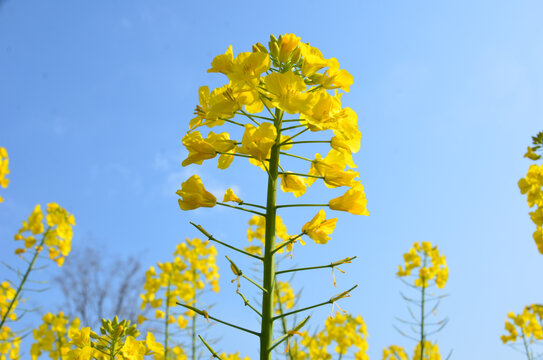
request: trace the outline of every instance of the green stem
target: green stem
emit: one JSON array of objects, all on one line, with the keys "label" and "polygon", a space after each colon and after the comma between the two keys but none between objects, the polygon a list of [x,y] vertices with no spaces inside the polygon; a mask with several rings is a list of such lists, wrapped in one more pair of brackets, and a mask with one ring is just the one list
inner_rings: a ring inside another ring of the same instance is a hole
[{"label": "green stem", "polygon": [[281,155],[289,156],[292,157],[304,160],[311,162],[313,162],[313,160],[311,160],[311,159],[296,155],[284,152],[280,152]]},{"label": "green stem", "polygon": [[291,330],[274,341],[270,349],[270,351],[272,350],[284,341],[288,339],[288,338],[292,336],[300,330],[307,322],[311,316],[312,315],[309,315]]},{"label": "green stem", "polygon": [[289,312],[278,315],[274,317],[273,318],[272,320],[274,321],[281,318],[295,314],[300,312],[305,311],[318,307],[323,306],[328,304],[332,304],[332,302],[331,300],[327,300],[327,301],[314,305],[307,307],[299,309]]},{"label": "green stem", "polygon": [[[250,114],[249,115],[255,118],[256,118],[272,121],[275,119],[266,117]],[[246,116],[249,114],[246,111],[242,110],[239,111],[241,112],[237,114],[241,114]]]},{"label": "green stem", "polygon": [[211,347],[199,334],[198,336],[202,342],[203,342],[206,347],[211,353],[213,358],[218,358],[216,359],[223,360],[220,357]]},{"label": "green stem", "polygon": [[[307,128],[289,137],[284,141],[280,143],[280,146],[288,145],[293,144],[292,139],[293,139],[300,135],[309,130],[309,128]],[[290,144],[289,142],[290,140]]]},{"label": "green stem", "polygon": [[164,349],[164,359],[168,359],[168,354],[169,348],[168,350],[169,332],[169,322],[168,324],[169,316],[169,301],[171,285],[171,279],[172,278],[168,277],[168,282],[166,292],[166,302],[165,323],[165,328]]},{"label": "green stem", "polygon": [[331,141],[318,141],[314,140],[316,141],[304,141],[288,142],[282,143],[283,147],[284,145],[301,144],[318,143],[331,143]]},{"label": "green stem", "polygon": [[327,268],[332,268],[338,265],[330,264],[329,264],[327,265],[317,266],[300,268],[290,269],[278,271],[276,273],[277,275],[286,273],[291,272],[303,271],[310,270],[320,269]]},{"label": "green stem", "polygon": [[287,172],[281,172],[278,174],[283,175],[294,175],[298,176],[309,177],[321,179],[324,179],[324,177],[320,176],[305,174],[301,173]]},{"label": "green stem", "polygon": [[522,336],[525,350],[528,360],[533,360],[533,357],[528,346],[528,345],[525,334],[523,328],[522,331]]},{"label": "green stem", "polygon": [[[273,118],[274,124],[275,124],[276,120],[277,122],[276,116],[270,109],[267,105],[265,101],[262,101],[263,104],[267,110]],[[266,98],[269,99],[269,97],[265,96],[266,95],[260,93],[261,96]],[[276,115],[279,110],[277,108],[276,110]]]},{"label": "green stem", "polygon": [[265,207],[260,205],[249,203],[242,201],[240,205],[244,205],[260,208],[265,210],[267,208]]},{"label": "green stem", "polygon": [[261,290],[265,292],[268,291],[256,282],[245,275],[243,274],[240,276],[244,278],[247,280],[257,287]]},{"label": "green stem", "polygon": [[257,255],[253,254],[250,253],[235,247],[223,242],[216,239],[204,229],[199,225],[193,224],[195,223],[190,222],[191,226],[192,225],[208,238],[208,240],[216,242],[222,245],[231,249],[239,252],[246,255],[257,259],[262,261],[264,259],[263,258]]},{"label": "green stem", "polygon": [[262,213],[255,211],[236,206],[223,203],[219,202],[215,203],[218,205],[219,205],[236,209],[252,213],[262,216],[267,216],[263,213]]},{"label": "green stem", "polygon": [[[192,360],[196,360],[196,316],[193,316],[192,319],[191,330],[192,344]],[[196,280],[196,269],[193,268],[192,274],[193,284],[193,288],[196,289],[195,278]],[[194,303],[196,303],[196,293],[195,291],[194,299]]]},{"label": "green stem", "polygon": [[[425,298],[426,280],[424,276],[422,276],[421,303],[421,316],[420,333],[421,349],[420,356],[420,360],[424,360],[424,347],[425,335],[424,331],[425,319]],[[427,261],[427,257],[426,252],[424,256],[423,267],[426,267]]]},{"label": "green stem", "polygon": [[289,272],[301,271],[317,269],[326,268],[330,267],[332,269],[338,266],[351,263],[353,260],[357,258],[357,256],[352,256],[354,257],[348,257],[331,263],[327,265],[299,268],[289,269],[281,271],[277,271],[276,274],[288,273]]},{"label": "green stem", "polygon": [[276,208],[280,208],[295,207],[327,207],[330,205],[328,204],[288,204],[284,205],[277,205]]},{"label": "green stem", "polygon": [[283,123],[292,122],[301,121],[305,121],[305,119],[285,119],[287,120],[282,120]]},{"label": "green stem", "polygon": [[37,249],[43,249],[43,246],[48,233],[50,231],[50,227],[48,227],[44,234],[40,243],[37,247],[33,256],[25,273],[19,285],[13,298],[9,304],[7,309],[2,318],[0,322],[0,329],[1,329],[9,315],[14,305],[17,300],[19,295],[22,290],[25,283],[31,271],[40,252]]},{"label": "green stem", "polygon": [[266,222],[265,233],[263,286],[267,291],[263,292],[262,301],[262,318],[260,340],[260,360],[271,360],[273,337],[273,315],[274,309],[273,302],[273,298],[275,283],[275,265],[273,249],[275,248],[276,218],[276,195],[280,146],[281,128],[283,112],[276,108],[274,119],[274,125],[277,131],[277,136],[274,144],[271,149],[270,155],[268,185],[267,187]]},{"label": "green stem", "polygon": [[253,157],[248,155],[235,153],[224,152],[216,151],[217,154],[225,155],[229,155],[234,156],[246,158],[253,158]]},{"label": "green stem", "polygon": [[246,127],[244,125],[235,121],[228,119],[222,118],[218,118],[221,120],[237,125],[242,127]]},{"label": "green stem", "polygon": [[237,292],[242,298],[244,302],[244,305],[249,307],[250,308],[261,317],[262,317],[262,314],[255,308],[250,304],[249,300],[247,300],[245,296],[238,290]]},{"label": "green stem", "polygon": [[[305,234],[303,233],[301,233],[292,238],[289,239],[281,244],[272,251],[275,253],[284,247],[294,242],[303,235]],[[280,272],[276,272],[276,274],[282,273]]]},{"label": "green stem", "polygon": [[[275,290],[275,294],[277,301],[280,315],[281,314],[283,314],[283,308],[282,304],[280,300],[280,291],[278,287],[276,287]],[[283,335],[287,335],[288,333],[286,318],[282,317],[281,320],[283,332]],[[293,358],[292,349],[289,347],[287,342],[287,347],[285,350],[286,353],[288,350],[288,358],[291,360],[295,359]]]},{"label": "green stem", "polygon": [[299,128],[301,127],[305,127],[305,125],[293,125],[295,126],[291,126],[286,128],[280,129],[283,131],[287,131],[293,129]]},{"label": "green stem", "polygon": [[62,351],[61,352],[62,344],[62,336],[58,331],[57,333],[58,350],[59,358],[61,360],[63,360]]},{"label": "green stem", "polygon": [[208,315],[203,315],[204,312],[197,309],[191,306],[183,304],[177,302],[177,304],[193,311],[194,311],[202,316],[204,316],[215,321],[223,324],[252,334],[257,336],[261,336],[260,335],[259,333],[228,322],[222,320],[214,317],[206,313],[204,313]]},{"label": "green stem", "polygon": [[249,114],[242,110],[241,109],[241,114],[247,117],[252,121],[258,126],[260,126],[260,123],[255,120],[252,115]]}]

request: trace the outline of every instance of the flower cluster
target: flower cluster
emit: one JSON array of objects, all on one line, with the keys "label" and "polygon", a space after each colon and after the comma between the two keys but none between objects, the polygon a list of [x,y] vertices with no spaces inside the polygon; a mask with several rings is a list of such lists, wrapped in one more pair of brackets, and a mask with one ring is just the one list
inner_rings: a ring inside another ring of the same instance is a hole
[{"label": "flower cluster", "polygon": [[[163,345],[155,341],[155,336],[151,333],[147,333],[146,340],[137,340],[139,333],[135,324],[131,325],[130,321],[125,320],[119,321],[116,316],[113,321],[103,319],[99,335],[87,327],[80,329],[76,328],[70,329],[68,335],[71,339],[70,344],[72,348],[67,354],[66,359],[71,360],[111,359],[120,360],[141,360],[148,355],[152,355],[155,360],[162,360],[161,355],[164,351]],[[186,357],[181,359],[186,360]]]},{"label": "flower cluster", "polygon": [[[320,210],[311,220],[304,225],[298,235],[290,235],[277,213],[280,208],[302,206],[325,207],[358,215],[368,215],[366,196],[353,160],[353,154],[359,150],[361,137],[356,113],[350,108],[342,105],[342,94],[350,90],[354,78],[345,70],[341,69],[337,59],[324,57],[320,50],[300,41],[293,33],[277,37],[272,35],[267,47],[259,43],[254,45],[251,52],[243,52],[235,55],[231,46],[222,54],[215,57],[208,72],[224,74],[227,79],[226,84],[215,89],[203,86],[198,90],[199,101],[182,142],[189,154],[181,165],[201,164],[218,156],[218,168],[227,169],[236,157],[243,158],[266,173],[268,178],[266,205],[254,204],[241,199],[229,188],[221,202],[207,190],[198,176],[194,175],[184,182],[177,192],[179,205],[183,211],[218,205],[256,214],[249,222],[248,238],[250,243],[256,239],[260,241],[242,250],[213,238],[199,225],[194,226],[210,239],[262,261],[262,285],[250,279],[229,259],[235,275],[245,277],[263,291],[260,311],[253,308],[261,317],[260,348],[261,358],[271,359],[271,353],[274,348],[300,330],[307,320],[302,321],[291,330],[286,329],[283,320],[284,334],[279,342],[273,343],[273,331],[274,295],[287,309],[294,304],[294,292],[287,283],[276,281],[276,274],[292,271],[333,267],[349,261],[322,266],[275,272],[275,254],[286,250],[292,253],[293,245],[305,235],[320,245],[330,241],[338,219],[327,219],[324,210]],[[320,204],[276,204],[277,188],[299,199],[318,180],[328,188],[347,188],[342,195]],[[308,143],[322,143],[329,147],[325,156],[294,153]],[[338,341],[338,348],[344,349],[337,339],[344,339],[348,334],[337,335],[326,333],[321,342]],[[216,128],[226,125],[239,127],[236,138],[227,132],[218,132]],[[357,358],[364,358],[363,336],[349,340],[355,346],[361,346]],[[290,163],[299,161],[305,164],[302,172],[289,169]],[[320,305],[328,304],[347,296],[356,286]],[[316,140],[302,138],[311,133],[317,133],[323,138]],[[351,320],[340,318],[346,324],[360,324],[358,318]],[[229,324],[234,327],[255,334],[252,330]],[[199,309],[199,314],[207,317],[207,313]],[[278,315],[280,317],[292,315],[292,312]],[[192,309],[189,304],[179,304]],[[247,299],[240,293],[247,306]]]},{"label": "flower cluster", "polygon": [[285,310],[291,309],[295,306],[296,296],[294,291],[289,282],[283,281],[279,281],[277,284],[277,289],[275,298],[274,303],[277,304],[276,314],[281,314]]},{"label": "flower cluster", "polygon": [[[17,319],[17,315],[15,312],[17,305],[17,299],[15,299],[16,292],[6,280],[0,284],[0,318],[3,319],[6,317],[13,321]],[[10,310],[8,315],[8,307]]]},{"label": "flower cluster", "polygon": [[[44,244],[48,247],[49,257],[56,262],[59,267],[63,265],[65,258],[69,253],[71,249],[71,242],[73,234],[72,228],[75,224],[74,216],[70,214],[56,203],[48,203],[47,208],[46,217],[47,229],[44,228],[43,217],[43,213],[39,204],[35,208],[27,220],[23,222],[23,226],[15,236],[15,240],[24,242],[24,247],[16,249],[16,254],[20,254],[24,253],[29,249],[35,246],[36,252],[41,252]],[[42,241],[36,246],[37,240],[35,236],[43,234]]]},{"label": "flower cluster", "polygon": [[[248,222],[249,226],[247,230],[247,238],[249,243],[252,243],[255,239],[259,241],[261,245],[250,245],[244,249],[250,253],[261,255],[265,244],[265,236],[266,218],[264,217],[255,215]],[[287,227],[284,224],[281,217],[277,214],[275,223],[276,227],[276,237],[281,240],[288,241],[291,237],[288,233]],[[282,253],[284,250],[282,249],[278,252]]]},{"label": "flower cluster", "polygon": [[424,341],[423,343],[419,342],[416,347],[414,352],[413,359],[436,360],[441,360],[441,356],[440,354],[438,345],[432,343],[428,341]]},{"label": "flower cluster", "polygon": [[[396,345],[392,345],[382,350],[384,351],[383,352],[382,360],[409,360],[409,358],[404,348]],[[413,358],[414,360],[417,358]]]},{"label": "flower cluster", "polygon": [[[9,165],[9,160],[7,152],[5,148],[1,147],[0,148],[0,187],[5,188],[7,187],[9,183],[9,179],[5,178],[10,172],[8,167]],[[0,195],[0,202],[4,201],[2,197]]]},{"label": "flower cluster", "polygon": [[501,336],[501,339],[504,344],[508,342],[514,343],[518,337],[528,339],[531,343],[535,340],[543,340],[543,329],[541,325],[541,321],[543,318],[543,306],[534,304],[530,306],[526,306],[520,314],[509,313],[505,323],[505,328],[507,334]]},{"label": "flower cluster", "polygon": [[[332,148],[324,159],[317,153],[314,160],[307,159],[310,163],[307,176],[285,171],[279,175],[282,191],[291,192],[297,197],[305,193],[307,187],[320,177],[328,187],[348,186],[348,190],[344,195],[330,201],[328,205],[331,209],[350,212],[354,214],[367,215],[365,192],[361,182],[357,180],[358,173],[345,167],[357,167],[352,160],[352,153],[359,151],[361,135],[358,129],[356,113],[349,107],[342,107],[340,90],[348,92],[352,83],[352,76],[345,70],[339,68],[339,62],[334,58],[326,59],[318,49],[302,42],[294,34],[285,34],[277,39],[272,36],[268,49],[259,43],[255,45],[252,52],[243,52],[234,57],[231,45],[224,54],[215,57],[208,72],[225,74],[229,83],[212,91],[205,85],[199,89],[200,104],[196,106],[195,117],[189,122],[189,131],[182,142],[188,151],[188,156],[181,165],[200,164],[219,155],[218,167],[224,169],[230,166],[235,156],[247,157],[251,163],[265,170],[269,167],[269,157],[273,146],[279,143],[281,152],[290,149],[296,136],[281,134],[291,129],[302,128],[313,132],[331,130],[334,136],[328,142]],[[179,203],[182,210],[216,206],[216,198],[206,190],[196,175],[185,182],[177,193],[181,198]],[[296,120],[300,125],[282,129],[277,127],[272,118],[256,115],[266,109],[272,114],[274,109],[280,113],[301,114]],[[217,133],[210,131],[205,138],[197,129],[203,126],[211,128],[224,125],[226,123],[243,126],[244,132],[241,141],[233,140],[227,132]],[[244,124],[231,120],[237,115],[246,116],[252,123]]]},{"label": "flower cluster", "polygon": [[[424,348],[421,342],[418,343],[414,351],[413,355],[412,360],[441,360],[441,356],[440,354],[438,345],[434,344],[429,341],[424,341]],[[382,360],[409,360],[409,358],[403,347],[393,345],[383,350],[383,355]],[[423,352],[421,357],[421,351]]]},{"label": "flower cluster", "polygon": [[[155,309],[154,319],[163,319],[166,327],[175,324],[182,329],[187,326],[188,320],[181,314],[175,314],[172,310],[178,301],[194,305],[198,293],[204,290],[206,286],[210,286],[213,291],[218,292],[219,288],[218,281],[219,277],[218,268],[216,264],[216,249],[206,241],[194,238],[178,244],[174,253],[174,258],[172,262],[157,263],[158,271],[152,265],[146,273],[146,280],[144,286],[144,293],[140,295],[142,299],[141,309],[149,306]],[[165,339],[165,349],[177,359],[182,360],[186,355],[182,348],[178,346],[168,347]],[[137,320],[141,323],[147,319],[142,316]],[[192,311],[185,313],[191,317],[195,315]]]},{"label": "flower cluster", "polygon": [[[216,255],[216,249],[206,241],[196,238],[187,240],[178,245],[174,253],[174,261],[157,263],[158,271],[152,265],[146,273],[146,280],[144,286],[144,292],[141,296],[143,309],[148,305],[156,309],[163,308],[163,295],[165,298],[165,304],[169,306],[175,306],[176,302],[181,300],[190,304],[194,303],[197,291],[202,291],[206,285],[210,285],[214,292],[219,292],[218,282],[219,276],[215,259]],[[163,310],[156,310],[156,318],[164,318]],[[186,324],[186,320],[179,316],[178,325]],[[168,321],[174,322],[173,316]]]},{"label": "flower cluster", "polygon": [[[16,334],[6,325],[2,325],[0,329],[0,359],[18,359],[20,358],[19,354],[20,348],[21,337]],[[8,319],[14,321],[17,319],[17,315],[15,311],[18,302],[15,298],[16,292],[7,281],[0,283],[0,319],[4,320]]]},{"label": "flower cluster", "polygon": [[340,358],[347,354],[348,350],[354,347],[354,359],[359,360],[365,360],[369,359],[366,353],[368,349],[367,336],[368,336],[366,326],[361,316],[354,317],[350,315],[337,312],[335,316],[327,318],[324,329],[313,336],[306,331],[302,333],[302,339],[300,343],[306,350],[297,349],[295,358],[301,360],[323,360],[332,359],[332,355],[329,352],[329,346],[335,343],[334,351],[339,354]]},{"label": "flower cluster", "polygon": [[424,242],[420,243],[414,243],[412,248],[403,255],[405,263],[404,269],[401,265],[396,275],[403,277],[411,275],[412,271],[416,269],[419,269],[417,276],[414,282],[415,286],[421,287],[425,287],[429,286],[431,280],[435,280],[435,283],[439,289],[444,287],[448,278],[448,266],[447,268],[445,257],[439,253],[437,246],[433,246],[430,242]]},{"label": "flower cluster", "polygon": [[70,350],[71,348],[68,338],[72,338],[74,331],[78,330],[80,326],[80,322],[78,318],[73,319],[72,321],[61,312],[56,315],[51,313],[48,313],[42,317],[43,322],[38,328],[33,330],[33,336],[36,341],[32,344],[30,353],[33,360],[38,359],[43,351],[48,352],[51,359],[64,359]]},{"label": "flower cluster", "polygon": [[525,178],[520,179],[518,185],[522,194],[526,194],[527,200],[529,207],[536,207],[536,210],[530,212],[530,217],[536,226],[536,230],[533,234],[534,240],[540,253],[543,254],[543,164],[541,165],[532,164],[529,168],[528,172]]},{"label": "flower cluster", "polygon": [[227,354],[223,352],[222,354],[221,352],[220,358],[223,360],[250,360],[250,358],[248,357],[243,357],[242,359],[239,353],[239,352],[232,354]]},{"label": "flower cluster", "polygon": [[0,360],[11,359],[20,359],[20,349],[21,337],[16,335],[9,326],[3,325],[0,330]]}]

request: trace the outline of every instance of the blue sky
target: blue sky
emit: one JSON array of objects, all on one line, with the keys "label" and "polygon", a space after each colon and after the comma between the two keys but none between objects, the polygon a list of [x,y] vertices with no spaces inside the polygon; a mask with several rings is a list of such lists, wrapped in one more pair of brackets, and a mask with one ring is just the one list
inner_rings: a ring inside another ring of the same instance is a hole
[{"label": "blue sky", "polygon": [[[0,190],[6,201],[0,207],[1,260],[14,263],[12,235],[37,203],[57,202],[75,214],[77,225],[74,243],[91,241],[116,253],[139,254],[146,267],[168,259],[178,241],[198,235],[188,222],[199,222],[223,240],[243,241],[248,217],[222,208],[180,212],[174,190],[193,173],[199,173],[207,187],[218,193],[232,186],[249,199],[263,202],[264,176],[239,160],[227,171],[216,170],[213,164],[181,168],[186,151],[180,147],[202,85],[217,86],[225,83],[221,75],[205,73],[212,59],[232,44],[235,52],[248,51],[254,42],[266,43],[270,34],[294,33],[323,51],[324,57],[335,57],[354,77],[354,84],[342,102],[356,111],[363,136],[361,150],[355,157],[368,198],[369,218],[341,213],[332,241],[324,247],[309,244],[296,250],[293,264],[315,265],[357,254],[359,260],[344,269],[348,274],[339,276],[338,289],[321,284],[329,275],[296,278],[293,285],[304,290],[303,305],[320,296],[326,298],[355,283],[360,286],[342,308],[364,317],[369,329],[370,358],[381,358],[382,347],[393,344],[414,347],[391,327],[407,314],[399,293],[406,288],[394,275],[403,255],[415,241],[432,241],[447,257],[451,276],[438,314],[451,322],[436,338],[444,354],[453,349],[453,359],[504,359],[523,358],[500,342],[506,314],[543,299],[540,280],[543,262],[530,235],[533,231],[526,202],[516,185],[530,164],[522,158],[531,137],[542,129],[543,57],[541,3],[533,1],[373,2],[276,1],[260,9],[251,1],[218,2],[140,1],[6,1],[0,5],[0,143],[10,154],[10,187]],[[221,248],[222,294],[214,309],[253,327],[257,324],[235,296],[223,255],[230,254]],[[222,334],[221,348],[253,356],[257,343],[228,330]],[[286,225],[295,233],[315,211],[284,211]],[[314,327],[330,310],[315,313]],[[320,194],[314,191],[307,199],[317,199]]]}]

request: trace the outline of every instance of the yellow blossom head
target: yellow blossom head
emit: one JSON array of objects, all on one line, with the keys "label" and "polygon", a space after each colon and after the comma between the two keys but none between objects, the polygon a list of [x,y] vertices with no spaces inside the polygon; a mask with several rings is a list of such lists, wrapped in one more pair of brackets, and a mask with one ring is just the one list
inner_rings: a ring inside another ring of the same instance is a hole
[{"label": "yellow blossom head", "polygon": [[186,181],[181,184],[181,189],[175,193],[181,197],[181,199],[178,199],[179,205],[182,210],[190,210],[195,209],[201,207],[214,207],[216,204],[216,197],[205,189],[199,176],[197,175],[193,175]]},{"label": "yellow blossom head", "polygon": [[436,247],[429,242],[423,242],[421,243],[414,243],[413,248],[403,255],[405,264],[404,267],[400,266],[397,275],[401,277],[410,276],[414,271],[418,269],[418,272],[415,276],[414,285],[420,287],[427,287],[433,279],[438,288],[443,288],[447,282],[448,276],[448,268],[446,264],[445,256],[441,255]]}]

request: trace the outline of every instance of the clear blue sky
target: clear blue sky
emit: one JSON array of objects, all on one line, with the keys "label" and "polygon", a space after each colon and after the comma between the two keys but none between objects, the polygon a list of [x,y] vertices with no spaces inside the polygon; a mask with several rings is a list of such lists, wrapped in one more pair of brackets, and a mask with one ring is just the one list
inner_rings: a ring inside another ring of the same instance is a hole
[{"label": "clear blue sky", "polygon": [[[212,59],[232,44],[235,52],[248,51],[253,43],[266,42],[270,34],[294,33],[322,50],[325,57],[335,57],[354,77],[354,85],[342,101],[357,112],[363,137],[361,150],[355,157],[367,193],[370,216],[364,218],[341,213],[332,241],[326,247],[309,244],[296,250],[293,264],[317,265],[356,254],[360,258],[339,278],[338,289],[327,287],[328,271],[315,278],[297,277],[295,287],[304,289],[304,305],[336,293],[358,282],[360,286],[342,308],[364,317],[369,329],[370,358],[380,359],[383,347],[392,344],[414,347],[394,330],[395,316],[406,317],[405,304],[398,293],[406,287],[394,276],[403,254],[416,241],[432,241],[447,257],[451,276],[444,292],[450,294],[439,309],[440,316],[450,317],[450,324],[436,337],[444,355],[453,348],[453,359],[519,359],[523,356],[500,344],[507,311],[520,311],[525,304],[543,301],[540,276],[543,264],[531,237],[533,229],[524,197],[519,192],[516,181],[524,175],[530,163],[522,158],[531,136],[543,129],[543,39],[542,3],[534,1],[457,1],[453,2],[395,1],[368,2],[278,1],[259,7],[255,1],[212,2],[148,1],[5,1],[0,3],[0,146],[6,147],[10,156],[10,187],[0,190],[6,201],[0,207],[1,260],[14,263],[12,236],[36,203],[58,202],[75,214],[77,224],[74,243],[92,240],[114,252],[141,254],[146,267],[169,259],[177,241],[198,235],[187,221],[200,222],[224,240],[243,242],[247,217],[222,209],[180,212],[174,192],[195,171],[210,189],[218,192],[234,185],[245,197],[262,201],[263,177],[258,171],[239,162],[223,173],[211,164],[182,168],[180,164],[187,154],[180,146],[195,107],[199,85],[217,86],[225,80],[219,75],[205,73]],[[226,263],[220,258],[222,294],[215,308],[217,313],[255,328],[257,323],[235,296]],[[226,330],[219,347],[230,351],[239,348],[243,354],[254,356],[257,342]],[[285,211],[287,225],[293,234],[315,213]],[[314,327],[330,310],[315,313]]]}]

